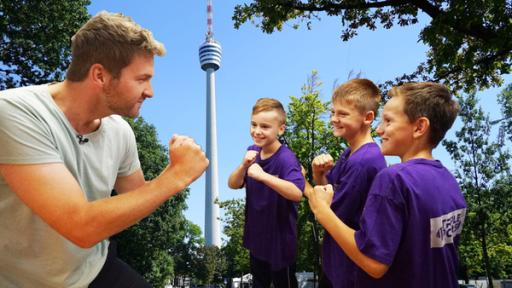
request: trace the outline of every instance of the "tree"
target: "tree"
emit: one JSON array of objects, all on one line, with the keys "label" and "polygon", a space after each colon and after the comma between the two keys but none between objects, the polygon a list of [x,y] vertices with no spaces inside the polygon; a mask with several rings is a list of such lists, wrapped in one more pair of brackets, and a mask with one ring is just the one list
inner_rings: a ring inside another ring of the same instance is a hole
[{"label": "tree", "polygon": [[220,203],[219,207],[225,211],[224,216],[221,220],[222,220],[224,224],[223,232],[227,236],[227,240],[222,248],[222,252],[226,260],[226,270],[225,277],[229,278],[240,277],[249,272],[249,255],[248,250],[243,247],[243,233],[245,218],[245,199],[233,199],[221,202]]},{"label": "tree", "polygon": [[[287,120],[287,128],[285,132],[285,137],[291,150],[295,152],[300,162],[308,172],[308,181],[312,181],[311,164],[314,157],[323,153],[329,153],[336,160],[339,156],[343,141],[333,136],[328,117],[329,109],[329,102],[323,103],[320,99],[320,94],[319,89],[322,84],[319,80],[317,71],[313,71],[307,82],[302,88],[302,95],[299,97],[291,96],[291,101],[288,107]],[[298,228],[299,233],[298,248],[297,271],[314,271],[315,275],[319,272],[320,258],[320,248],[321,234],[323,230],[315,220],[306,199],[303,199],[299,205]]]},{"label": "tree", "polygon": [[[173,279],[176,264],[173,259],[171,252],[186,241],[189,224],[183,214],[183,210],[187,208],[185,201],[188,194],[188,188],[166,201],[152,214],[135,225],[113,237],[118,244],[119,256],[140,273],[155,287],[162,287]],[[140,117],[134,120],[128,119],[135,133],[141,166],[145,174],[145,179],[150,180],[156,177],[166,166],[168,162],[167,149],[158,142],[156,130],[154,126],[145,122],[144,118]]]},{"label": "tree", "polygon": [[463,88],[468,91],[475,87],[484,88],[502,83],[502,75],[510,73],[512,62],[511,56],[512,46],[512,7],[509,1],[496,0],[456,1],[441,0],[437,1],[427,0],[303,0],[254,0],[249,4],[236,5],[233,17],[235,28],[239,28],[243,23],[250,21],[267,33],[282,29],[283,23],[296,18],[295,28],[299,27],[300,23],[306,22],[307,28],[311,29],[313,19],[319,19],[324,16],[340,17],[344,29],[340,39],[347,41],[356,36],[359,28],[377,29],[379,25],[388,30],[396,25],[405,26],[417,24],[419,15],[423,13],[430,17],[430,22],[420,31],[419,40],[430,47],[426,60],[418,65],[417,70],[408,75],[403,75],[386,84],[390,85],[394,82],[431,79],[435,81],[444,81],[455,90]]},{"label": "tree", "polygon": [[[459,115],[463,123],[462,128],[456,132],[457,141],[443,140],[443,144],[451,155],[456,165],[455,173],[465,197],[468,207],[464,231],[461,238],[461,265],[463,269],[462,276],[466,278],[479,276],[483,271],[486,275],[492,288],[492,278],[505,274],[503,270],[506,266],[510,267],[510,260],[502,262],[502,259],[510,259],[511,255],[510,213],[512,196],[510,186],[510,169],[509,164],[510,154],[501,147],[500,143],[489,139],[491,125],[488,117],[484,113],[481,107],[477,107],[478,100],[473,92],[466,97],[458,97],[461,108]],[[497,252],[507,255],[499,258]]]},{"label": "tree", "polygon": [[213,246],[202,246],[199,250],[197,261],[195,265],[196,269],[196,278],[205,286],[211,287],[212,284],[216,285],[223,284],[223,276],[222,276],[226,266],[226,262],[224,258],[219,247]]},{"label": "tree", "polygon": [[510,84],[505,88],[504,88],[498,96],[498,102],[500,103],[502,110],[503,118],[493,121],[496,123],[503,122],[501,127],[504,139],[507,133],[509,141],[512,141],[512,84]]},{"label": "tree", "polygon": [[0,46],[0,90],[32,84],[39,84],[54,81],[62,80],[64,72],[70,61],[70,39],[75,33],[89,18],[86,7],[90,4],[90,0],[78,0],[74,1],[58,0],[47,1],[31,0],[0,0],[0,31],[1,35]]},{"label": "tree", "polygon": [[184,239],[171,248],[170,253],[173,257],[175,265],[174,269],[175,275],[175,279],[179,278],[183,279],[188,278],[193,278],[197,273],[198,267],[195,267],[199,254],[200,249],[205,245],[205,240],[202,236],[202,233],[200,227],[190,221],[186,221],[184,232]]}]

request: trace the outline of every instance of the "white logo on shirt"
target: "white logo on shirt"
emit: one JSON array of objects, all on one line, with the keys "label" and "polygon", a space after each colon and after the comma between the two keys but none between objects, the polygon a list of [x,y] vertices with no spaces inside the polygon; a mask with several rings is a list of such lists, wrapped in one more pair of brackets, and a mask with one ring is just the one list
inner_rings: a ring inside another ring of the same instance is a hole
[{"label": "white logo on shirt", "polygon": [[431,248],[439,248],[443,247],[447,244],[450,244],[454,242],[454,236],[461,234],[466,212],[466,208],[462,208],[464,209],[459,209],[438,217],[430,219],[431,237]]}]

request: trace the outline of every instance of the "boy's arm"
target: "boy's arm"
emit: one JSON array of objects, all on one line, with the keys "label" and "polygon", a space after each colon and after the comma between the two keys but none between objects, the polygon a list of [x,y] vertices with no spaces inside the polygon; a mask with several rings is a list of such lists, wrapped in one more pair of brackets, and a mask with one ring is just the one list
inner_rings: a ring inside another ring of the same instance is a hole
[{"label": "boy's arm", "polygon": [[313,181],[318,185],[326,185],[328,184],[328,180],[325,174],[321,174],[313,173]]},{"label": "boy's arm", "polygon": [[331,185],[310,187],[312,186],[306,182],[305,195],[309,199],[309,204],[317,220],[328,232],[351,260],[363,270],[372,277],[376,278],[380,278],[386,273],[389,268],[389,266],[364,255],[359,249],[355,240],[355,231],[340,220],[330,207],[333,195],[333,189]]},{"label": "boy's arm", "polygon": [[329,170],[334,166],[334,162],[332,157],[328,154],[322,154],[315,157],[312,162],[312,173],[314,183],[318,185],[325,185],[329,184],[326,176]]},{"label": "boy's arm", "polygon": [[244,177],[247,170],[247,168],[242,164],[240,164],[231,174],[229,177],[228,182],[228,186],[232,189],[238,189],[243,188],[244,184]]},{"label": "boy's arm", "polygon": [[244,185],[244,178],[247,171],[250,165],[255,161],[256,157],[259,152],[254,150],[250,150],[246,152],[246,153],[241,164],[232,172],[228,180],[228,186],[232,189],[239,189],[243,187]]},{"label": "boy's arm", "polygon": [[257,164],[252,164],[249,168],[247,172],[249,177],[253,178],[263,183],[272,189],[277,192],[283,197],[287,199],[295,202],[299,202],[302,197],[302,191],[293,183],[289,181],[281,179],[280,178],[267,173]]}]

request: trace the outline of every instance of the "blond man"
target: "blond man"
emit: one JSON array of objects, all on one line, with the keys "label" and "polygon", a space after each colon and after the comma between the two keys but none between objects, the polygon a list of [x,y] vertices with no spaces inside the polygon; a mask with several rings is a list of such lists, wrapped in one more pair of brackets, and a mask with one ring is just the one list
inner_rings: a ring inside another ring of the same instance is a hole
[{"label": "blond man", "polygon": [[[128,266],[115,257],[115,251],[109,248],[108,238],[134,224],[151,213],[162,203],[183,189],[201,175],[208,165],[208,161],[198,145],[188,137],[175,135],[169,142],[170,165],[154,181],[146,182],[138,159],[134,133],[123,117],[136,117],[144,100],[153,96],[152,84],[154,55],[164,55],[164,46],[153,38],[152,33],[141,27],[130,18],[119,14],[100,12],[89,20],[72,38],[72,60],[64,82],[0,91],[0,200],[0,287],[150,287],[147,283]],[[109,197],[113,188],[118,192],[119,196]]]}]

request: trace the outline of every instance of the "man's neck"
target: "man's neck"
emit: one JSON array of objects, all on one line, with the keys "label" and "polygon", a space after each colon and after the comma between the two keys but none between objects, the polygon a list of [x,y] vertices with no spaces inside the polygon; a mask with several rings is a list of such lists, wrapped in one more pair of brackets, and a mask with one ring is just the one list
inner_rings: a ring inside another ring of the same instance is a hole
[{"label": "man's neck", "polygon": [[82,135],[90,133],[97,130],[101,124],[101,120],[104,116],[100,114],[101,109],[97,99],[97,94],[84,82],[72,82],[65,80],[66,81],[49,85],[49,91],[58,107],[59,107],[78,134]]}]

